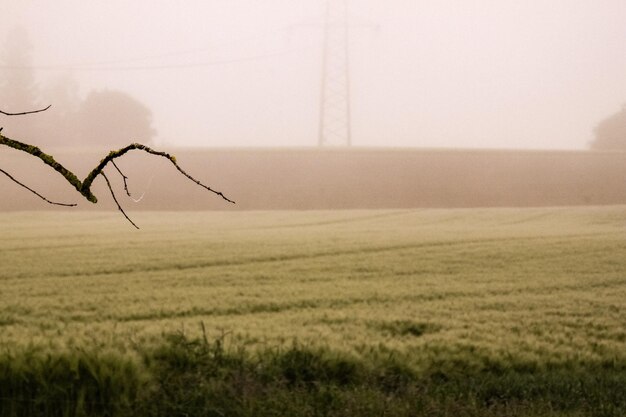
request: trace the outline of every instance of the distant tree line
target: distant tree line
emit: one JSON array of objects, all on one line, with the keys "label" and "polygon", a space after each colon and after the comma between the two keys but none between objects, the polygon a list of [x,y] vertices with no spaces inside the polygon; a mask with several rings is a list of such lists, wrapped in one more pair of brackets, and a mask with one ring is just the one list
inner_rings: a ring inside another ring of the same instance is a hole
[{"label": "distant tree line", "polygon": [[626,150],[626,105],[623,105],[621,110],[600,122],[594,130],[595,138],[590,144],[592,149],[599,150]]},{"label": "distant tree line", "polygon": [[52,104],[51,109],[26,123],[22,120],[3,120],[3,127],[15,137],[47,147],[106,148],[121,146],[131,140],[151,145],[156,132],[152,126],[152,113],[145,105],[125,92],[112,90],[91,91],[83,99],[79,95],[79,86],[75,79],[68,74],[60,76],[44,84],[39,84],[36,79],[31,56],[33,48],[26,31],[18,28],[10,32],[0,52],[0,106],[7,112],[39,108]]}]

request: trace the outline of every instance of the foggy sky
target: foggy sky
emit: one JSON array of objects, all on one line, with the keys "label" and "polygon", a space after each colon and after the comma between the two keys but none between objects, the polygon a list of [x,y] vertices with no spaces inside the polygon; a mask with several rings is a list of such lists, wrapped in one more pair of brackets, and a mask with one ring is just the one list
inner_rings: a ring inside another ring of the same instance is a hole
[{"label": "foggy sky", "polygon": [[[626,0],[350,0],[353,136],[355,146],[568,149],[585,149],[595,125],[626,103]],[[28,29],[34,48],[33,57],[40,85],[70,73],[79,82],[81,94],[106,88],[125,90],[146,104],[153,112],[158,144],[197,146],[315,146],[317,139],[320,86],[323,0],[199,0],[195,1],[115,0],[102,1],[58,0],[53,2],[0,0],[0,43],[15,25]]]}]

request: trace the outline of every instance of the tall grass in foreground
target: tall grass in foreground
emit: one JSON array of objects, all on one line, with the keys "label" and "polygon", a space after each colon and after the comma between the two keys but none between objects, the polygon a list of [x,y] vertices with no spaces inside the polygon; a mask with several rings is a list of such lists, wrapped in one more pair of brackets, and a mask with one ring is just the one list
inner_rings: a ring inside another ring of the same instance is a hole
[{"label": "tall grass in foreground", "polygon": [[0,354],[0,416],[107,416],[122,415],[136,404],[141,385],[141,373],[135,361],[119,355],[98,353],[93,351],[77,350],[65,353],[49,353],[35,349],[28,349],[16,354]]},{"label": "tall grass in foreground", "polygon": [[579,416],[616,417],[626,415],[626,363],[605,361],[596,363],[568,362],[546,366],[512,360],[507,363],[495,361],[487,357],[438,358],[419,372],[409,367],[392,353],[371,360],[329,350],[298,345],[250,352],[240,348],[224,348],[221,340],[193,339],[179,333],[166,335],[162,343],[140,352],[137,357],[92,352],[82,349],[52,354],[37,349],[0,355],[0,417],[41,416],[373,416]]},{"label": "tall grass in foreground", "polygon": [[[576,416],[613,417],[626,415],[626,207],[583,207],[579,208],[232,213],[144,213],[139,235],[114,214],[8,213],[0,219],[0,416],[455,416]],[[224,347],[223,334],[236,329]]]}]

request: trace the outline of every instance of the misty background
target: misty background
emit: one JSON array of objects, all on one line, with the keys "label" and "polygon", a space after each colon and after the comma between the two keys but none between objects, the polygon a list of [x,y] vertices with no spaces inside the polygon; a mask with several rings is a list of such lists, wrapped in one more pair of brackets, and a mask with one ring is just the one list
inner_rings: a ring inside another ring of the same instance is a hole
[{"label": "misty background", "polygon": [[[353,144],[359,146],[543,149],[586,149],[599,122],[620,110],[626,101],[626,3],[622,0],[529,0],[524,2],[509,0],[350,0],[349,5]],[[96,106],[108,93],[131,107],[135,119],[147,118],[154,144],[201,147],[240,147],[313,146],[317,145],[324,9],[324,0],[120,1],[97,1],[61,0],[50,2],[0,0],[3,23],[0,27],[0,45],[6,50],[12,35],[24,33],[32,47],[28,52],[30,62],[17,69],[4,62],[0,71],[31,72],[40,105],[52,104],[48,121],[79,105],[82,112],[88,103],[106,126],[108,114]],[[67,128],[86,138],[94,130],[68,122]],[[124,136],[114,140],[121,145],[137,139]],[[71,96],[65,103],[58,98],[64,94]],[[3,97],[2,108],[10,108]]]}]

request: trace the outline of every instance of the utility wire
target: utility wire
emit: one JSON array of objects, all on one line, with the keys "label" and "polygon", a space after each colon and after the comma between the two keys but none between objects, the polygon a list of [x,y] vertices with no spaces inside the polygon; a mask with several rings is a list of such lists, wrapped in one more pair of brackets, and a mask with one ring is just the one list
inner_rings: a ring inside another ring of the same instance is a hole
[{"label": "utility wire", "polygon": [[84,67],[103,66],[121,64],[127,64],[156,59],[206,53],[225,46],[247,41],[253,41],[263,39],[287,31],[288,27],[277,29],[250,36],[227,40],[229,41],[205,47],[184,50],[167,52],[159,54],[127,59],[122,59],[103,61],[99,61],[88,63],[78,63],[69,65],[65,65],[73,68]]},{"label": "utility wire", "polygon": [[0,66],[0,69],[17,70],[34,70],[55,71],[59,70],[70,71],[122,71],[153,70],[178,69],[206,67],[260,60],[283,56],[302,51],[311,48],[298,48],[284,51],[234,58],[198,62],[175,64],[150,65],[130,66],[103,66],[79,67],[60,65],[44,65],[22,66]]},{"label": "utility wire", "polygon": [[176,64],[124,66],[117,66],[117,64],[129,64],[156,59],[206,53],[225,46],[248,41],[254,41],[263,39],[280,34],[288,34],[293,27],[317,17],[313,16],[292,23],[279,28],[266,31],[254,35],[231,39],[206,47],[176,51],[134,58],[91,62],[89,63],[79,63],[55,65],[30,65],[20,66],[6,65],[0,66],[0,69],[11,70],[44,70],[81,71],[138,70],[180,68],[189,68],[234,63],[267,58],[289,54],[294,51],[263,54],[247,57],[217,60],[184,64]]}]

